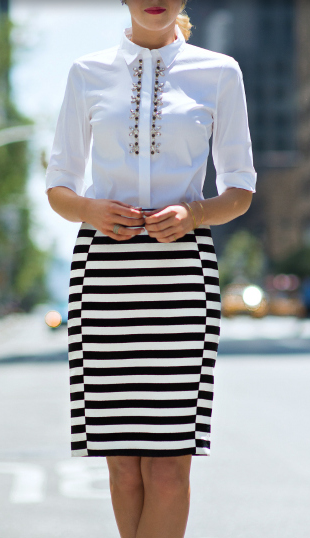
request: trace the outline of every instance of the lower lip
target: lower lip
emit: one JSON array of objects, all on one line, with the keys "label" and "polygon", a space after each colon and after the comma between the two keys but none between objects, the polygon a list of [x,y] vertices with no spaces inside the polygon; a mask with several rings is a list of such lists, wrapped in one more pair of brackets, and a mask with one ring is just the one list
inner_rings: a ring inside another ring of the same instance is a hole
[{"label": "lower lip", "polygon": [[166,11],[166,9],[146,9],[145,12],[149,13],[147,14],[157,15],[162,13]]}]

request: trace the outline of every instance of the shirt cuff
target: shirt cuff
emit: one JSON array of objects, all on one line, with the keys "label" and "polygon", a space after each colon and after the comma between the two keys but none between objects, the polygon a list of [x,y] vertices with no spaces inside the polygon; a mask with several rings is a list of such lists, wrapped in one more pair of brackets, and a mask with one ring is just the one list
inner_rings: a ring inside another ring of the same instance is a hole
[{"label": "shirt cuff", "polygon": [[256,192],[256,185],[257,173],[254,174],[242,172],[242,173],[235,172],[233,173],[227,173],[217,175],[216,183],[219,196],[228,189],[233,187],[248,190],[254,193]]},{"label": "shirt cuff", "polygon": [[73,191],[78,195],[83,196],[85,191],[85,186],[83,178],[78,177],[72,175],[67,172],[60,170],[55,171],[48,171],[46,175],[46,187],[45,194],[51,188],[59,186],[67,187]]}]

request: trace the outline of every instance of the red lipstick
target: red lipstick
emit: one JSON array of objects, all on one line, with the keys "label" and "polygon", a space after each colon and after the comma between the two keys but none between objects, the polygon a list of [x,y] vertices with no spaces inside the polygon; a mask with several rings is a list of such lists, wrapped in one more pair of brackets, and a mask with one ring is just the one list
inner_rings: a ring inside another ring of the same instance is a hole
[{"label": "red lipstick", "polygon": [[162,13],[166,11],[166,9],[165,8],[157,7],[151,7],[146,9],[145,8],[145,12],[149,13],[150,14],[157,15]]}]

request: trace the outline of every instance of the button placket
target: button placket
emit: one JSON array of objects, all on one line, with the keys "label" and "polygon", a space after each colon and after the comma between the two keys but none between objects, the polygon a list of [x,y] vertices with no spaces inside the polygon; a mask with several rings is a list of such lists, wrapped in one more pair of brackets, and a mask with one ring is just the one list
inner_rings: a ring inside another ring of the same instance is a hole
[{"label": "button placket", "polygon": [[151,52],[148,50],[143,50],[143,64],[142,85],[140,106],[139,139],[139,186],[139,202],[141,207],[147,208],[151,207],[151,157],[150,153],[151,139],[151,128],[153,77],[153,65]]}]

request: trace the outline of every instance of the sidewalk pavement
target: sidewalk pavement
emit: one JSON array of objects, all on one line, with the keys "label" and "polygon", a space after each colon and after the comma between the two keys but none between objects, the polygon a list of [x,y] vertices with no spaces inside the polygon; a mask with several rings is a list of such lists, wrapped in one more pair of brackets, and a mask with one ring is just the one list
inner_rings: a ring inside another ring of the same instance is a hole
[{"label": "sidewalk pavement", "polygon": [[[45,324],[44,317],[49,308],[41,305],[32,314],[13,314],[0,319],[0,360],[18,357],[37,357],[65,353],[67,352],[67,334],[66,325],[52,330]],[[285,339],[301,340],[305,345],[309,344],[310,351],[310,319],[299,319],[291,317],[286,318],[274,317],[269,316],[262,319],[253,319],[247,316],[241,316],[230,319],[223,318],[221,326],[221,342],[238,342],[263,339],[271,341]]]}]

